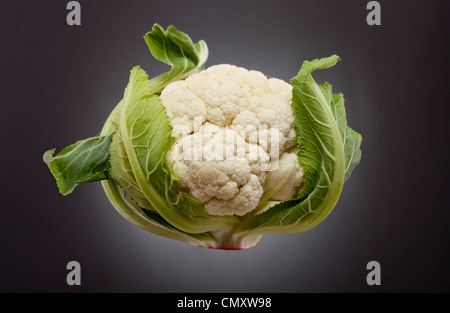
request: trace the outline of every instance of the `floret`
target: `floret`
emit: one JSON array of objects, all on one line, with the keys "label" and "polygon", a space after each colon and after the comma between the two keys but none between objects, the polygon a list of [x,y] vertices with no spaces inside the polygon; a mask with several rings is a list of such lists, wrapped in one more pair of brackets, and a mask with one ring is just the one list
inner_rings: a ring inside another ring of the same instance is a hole
[{"label": "floret", "polygon": [[[295,144],[294,119],[290,105],[292,90],[291,85],[279,79],[268,78],[260,72],[247,70],[233,65],[223,64],[213,66],[199,73],[191,75],[185,80],[171,83],[162,91],[160,98],[166,109],[168,117],[173,129],[172,134],[176,141],[167,158],[178,177],[180,186],[189,191],[191,195],[203,204],[206,211],[212,215],[244,215],[256,208],[264,192],[263,186],[272,186],[266,181],[272,177],[277,177],[269,174],[281,166],[293,164],[284,161],[291,158],[282,155]],[[280,190],[277,195],[292,194],[294,186],[289,186],[289,191]],[[301,181],[301,175],[294,175],[297,186]],[[300,166],[297,161],[297,174]]]}]

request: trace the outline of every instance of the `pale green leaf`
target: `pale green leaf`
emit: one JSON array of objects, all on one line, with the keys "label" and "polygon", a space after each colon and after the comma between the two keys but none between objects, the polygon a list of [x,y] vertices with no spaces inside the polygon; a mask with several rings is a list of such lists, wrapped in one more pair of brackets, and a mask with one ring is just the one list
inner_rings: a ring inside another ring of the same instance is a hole
[{"label": "pale green leaf", "polygon": [[122,106],[119,113],[117,135],[121,138],[129,164],[140,190],[152,207],[169,223],[175,227],[189,233],[203,233],[217,228],[223,223],[229,223],[228,219],[209,216],[197,200],[185,193],[173,188],[174,174],[165,157],[172,144],[171,129],[165,109],[158,96],[153,94],[147,75],[140,67],[134,67],[130,75],[130,81],[125,92]]},{"label": "pale green leaf", "polygon": [[161,92],[166,85],[176,80],[180,80],[185,78],[192,74],[202,70],[205,63],[208,57],[208,48],[205,42],[202,40],[194,44],[189,36],[185,33],[180,31],[170,24],[165,31],[159,24],[154,24],[152,31],[146,34],[144,38],[153,56],[157,59],[171,66],[171,70],[150,80],[152,92],[156,94]]},{"label": "pale green leaf", "polygon": [[43,159],[50,169],[57,182],[61,194],[66,195],[70,193],[81,183],[97,181],[109,178],[110,165],[109,158],[109,148],[112,137],[109,134],[108,136],[94,137],[79,141],[63,149],[54,157],[55,148],[44,153]]},{"label": "pale green leaf", "polygon": [[295,199],[280,203],[247,221],[243,227],[247,230],[256,230],[262,233],[276,232],[283,233],[293,233],[307,230],[319,224],[331,211],[337,203],[345,181],[360,160],[361,154],[360,150],[361,136],[347,126],[343,94],[333,94],[331,85],[327,83],[317,85],[310,73],[316,70],[328,68],[334,66],[340,59],[335,55],[330,57],[303,63],[299,74],[291,80],[293,87],[293,94],[292,107],[295,121],[294,125],[299,146],[299,161],[304,170],[303,182],[304,186],[300,195]]}]

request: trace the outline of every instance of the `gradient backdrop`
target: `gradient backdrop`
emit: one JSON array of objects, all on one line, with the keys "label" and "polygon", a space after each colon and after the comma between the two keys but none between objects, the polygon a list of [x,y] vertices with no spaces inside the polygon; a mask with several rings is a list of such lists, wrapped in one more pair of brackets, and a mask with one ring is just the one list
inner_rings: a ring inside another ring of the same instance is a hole
[{"label": "gradient backdrop", "polygon": [[[0,5],[1,77],[0,132],[1,136],[0,223],[0,292],[19,292],[381,292],[450,292],[449,212],[449,90],[448,81],[449,1],[381,1],[381,26],[366,25],[367,1],[299,1],[119,1],[81,0],[81,26],[67,26],[67,1],[24,1],[2,0]],[[363,135],[362,161],[346,184],[340,201],[328,218],[317,227],[304,233],[292,235],[266,235],[256,247],[243,251],[219,251],[199,248],[144,232],[123,219],[109,203],[99,183],[82,185],[66,198],[59,194],[54,179],[41,159],[44,151],[54,147],[59,150],[77,140],[96,135],[110,112],[122,96],[132,67],[139,64],[153,76],[166,71],[168,67],[152,58],[143,39],[154,23],[171,24],[188,33],[195,42],[202,38],[209,44],[210,56],[207,65],[229,63],[260,71],[287,81],[297,73],[303,60],[338,54],[344,60],[332,69],[315,74],[316,82],[326,80],[345,95],[349,125]],[[66,285],[66,264],[72,260],[80,262],[82,286]],[[381,264],[381,286],[368,286],[366,264],[373,259]]]}]

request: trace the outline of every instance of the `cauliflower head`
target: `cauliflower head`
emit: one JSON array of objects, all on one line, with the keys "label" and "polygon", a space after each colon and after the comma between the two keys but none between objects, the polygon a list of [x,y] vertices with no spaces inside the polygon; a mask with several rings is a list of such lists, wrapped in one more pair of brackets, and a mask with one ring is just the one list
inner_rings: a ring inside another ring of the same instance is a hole
[{"label": "cauliflower head", "polygon": [[110,202],[123,217],[134,225],[152,233],[198,246],[219,249],[245,249],[255,246],[264,234],[304,232],[321,223],[336,205],[345,183],[361,159],[361,135],[348,126],[342,93],[334,93],[329,83],[316,84],[312,72],[333,67],[341,59],[337,55],[303,62],[298,74],[288,83],[279,79],[266,77],[261,72],[227,64],[215,65],[205,69],[209,49],[203,40],[194,43],[189,36],[171,25],[165,29],[156,23],[144,37],[153,57],[171,67],[169,71],[150,78],[139,65],[132,68],[123,96],[109,115],[99,135],[75,142],[54,155],[55,149],[47,150],[42,157],[56,180],[60,193],[67,196],[78,184],[100,181]]},{"label": "cauliflower head", "polygon": [[[244,215],[256,208],[265,192],[272,192],[275,200],[286,200],[292,198],[299,190],[302,180],[302,168],[298,162],[295,148],[296,138],[293,125],[294,119],[291,107],[292,91],[291,85],[277,78],[268,78],[261,72],[227,64],[221,64],[212,66],[185,79],[168,84],[162,92],[160,98],[165,108],[170,122],[175,143],[167,155],[167,159],[177,175],[181,186],[204,205],[205,210],[212,215]],[[279,175],[291,177],[282,183]]]}]

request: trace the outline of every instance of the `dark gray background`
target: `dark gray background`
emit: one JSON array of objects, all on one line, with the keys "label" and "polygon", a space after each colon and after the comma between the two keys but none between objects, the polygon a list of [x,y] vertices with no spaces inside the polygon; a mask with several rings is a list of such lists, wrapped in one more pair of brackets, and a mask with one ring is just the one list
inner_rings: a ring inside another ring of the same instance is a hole
[{"label": "dark gray background", "polygon": [[[0,5],[1,79],[0,132],[1,136],[0,223],[0,291],[7,292],[361,292],[450,292],[449,211],[448,189],[449,159],[448,23],[449,1],[382,1],[382,26],[366,25],[366,1],[261,1],[81,1],[82,27],[66,25],[66,1],[24,1],[2,0]],[[66,198],[59,194],[54,179],[41,159],[44,151],[54,147],[60,149],[77,140],[96,135],[111,110],[121,98],[132,66],[140,65],[152,76],[166,71],[167,67],[152,58],[142,37],[154,24],[173,25],[188,33],[195,40],[204,39],[209,45],[210,55],[207,65],[231,63],[287,80],[296,75],[303,60],[338,54],[343,60],[335,68],[315,74],[317,82],[326,80],[345,95],[349,125],[363,135],[362,161],[346,184],[340,201],[328,218],[316,228],[301,234],[264,236],[256,247],[243,251],[221,251],[199,248],[144,232],[126,221],[110,205],[99,183],[82,185]],[[82,286],[66,286],[66,264],[71,260],[80,261]],[[368,286],[366,265],[371,259],[381,263],[381,286]]]}]

